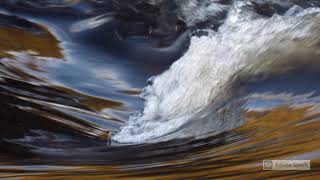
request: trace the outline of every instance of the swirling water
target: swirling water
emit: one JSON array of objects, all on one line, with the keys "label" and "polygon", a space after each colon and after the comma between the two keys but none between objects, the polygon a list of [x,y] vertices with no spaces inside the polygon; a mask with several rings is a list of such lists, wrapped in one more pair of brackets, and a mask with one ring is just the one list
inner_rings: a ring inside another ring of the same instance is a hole
[{"label": "swirling water", "polygon": [[[124,179],[225,179],[248,178],[252,179],[279,178],[315,178],[320,175],[319,88],[320,3],[316,0],[294,1],[278,0],[256,1],[242,0],[218,1],[176,0],[172,1],[160,0],[133,1],[64,0],[43,1],[37,0],[5,0],[0,2],[0,109],[1,113],[0,150],[0,177],[7,178],[59,179],[63,178]],[[262,161],[268,159],[311,159],[311,171],[262,171]]]}]

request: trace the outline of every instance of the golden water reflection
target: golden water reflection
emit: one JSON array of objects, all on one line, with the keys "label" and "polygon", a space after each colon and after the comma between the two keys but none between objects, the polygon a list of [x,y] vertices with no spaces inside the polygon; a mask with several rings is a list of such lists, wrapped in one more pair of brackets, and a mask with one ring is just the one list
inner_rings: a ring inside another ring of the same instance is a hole
[{"label": "golden water reflection", "polygon": [[[128,168],[128,166],[124,165],[86,166],[70,166],[60,167],[59,170],[45,171],[40,170],[18,179],[59,179],[63,178],[70,179],[161,179],[195,179],[201,177],[207,179],[262,179],[274,177],[277,179],[286,179],[290,178],[301,179],[313,179],[319,176],[320,172],[320,159],[318,158],[320,153],[320,123],[319,114],[310,112],[311,107],[294,108],[289,106],[282,106],[263,112],[251,111],[246,113],[246,118],[248,122],[242,127],[234,131],[238,134],[246,136],[241,141],[237,141],[221,146],[217,146],[209,147],[205,150],[196,151],[188,154],[185,158],[178,160],[161,162],[148,167],[145,163],[145,168]],[[262,171],[262,161],[267,159],[311,159],[311,171]],[[19,176],[23,174],[7,173],[6,176]],[[141,167],[137,163],[136,167]],[[67,168],[74,168],[72,170]],[[135,165],[130,166],[135,167]]]},{"label": "golden water reflection", "polygon": [[47,29],[43,27],[39,27],[42,32],[34,32],[11,27],[4,26],[0,26],[0,57],[6,57],[9,55],[5,52],[12,51],[20,52],[23,51],[30,51],[34,52],[38,55],[44,57],[50,57],[59,59],[63,59],[63,55],[59,46],[59,42]]}]

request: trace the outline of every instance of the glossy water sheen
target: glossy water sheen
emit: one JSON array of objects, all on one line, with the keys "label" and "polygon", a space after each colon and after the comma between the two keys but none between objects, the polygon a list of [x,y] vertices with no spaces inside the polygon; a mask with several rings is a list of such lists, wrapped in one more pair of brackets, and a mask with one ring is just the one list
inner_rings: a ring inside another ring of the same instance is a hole
[{"label": "glossy water sheen", "polygon": [[[316,179],[320,173],[320,105],[319,72],[317,59],[313,59],[307,67],[303,63],[291,73],[284,72],[262,79],[258,73],[250,83],[241,81],[233,82],[232,91],[226,88],[221,94],[228,99],[211,106],[206,111],[169,134],[152,141],[145,140],[122,143],[111,139],[138,115],[132,115],[142,111],[145,103],[139,96],[149,77],[162,73],[174,62],[184,55],[188,58],[199,58],[202,53],[207,54],[220,48],[210,49],[206,46],[192,51],[193,46],[187,51],[190,42],[190,34],[207,34],[194,29],[211,27],[213,29],[223,23],[219,20],[226,18],[226,13],[233,7],[229,1],[221,1],[219,6],[211,4],[208,9],[198,9],[196,13],[207,13],[200,19],[187,16],[195,5],[176,1],[180,8],[177,14],[167,13],[177,7],[167,2],[155,7],[156,1],[140,4],[129,1],[67,0],[43,1],[14,1],[6,0],[0,3],[0,149],[0,177],[16,179],[59,179],[63,178],[86,179],[206,179],[222,178],[226,179],[255,178],[260,179],[276,177],[285,179],[290,178]],[[262,171],[262,161],[268,159],[311,159],[311,171]],[[280,4],[282,8],[270,10],[268,6],[259,7],[259,12],[269,18],[272,13],[282,14],[290,8],[290,4]],[[297,4],[303,8],[320,5],[315,1],[302,1]],[[208,114],[218,118],[220,123],[211,124],[202,117]],[[153,117],[162,124],[172,116]],[[149,80],[150,86],[158,87],[160,79],[153,81]],[[192,82],[186,81],[185,87],[193,88]],[[143,128],[137,127],[138,134],[145,133]],[[161,14],[161,18],[152,14],[156,11]],[[197,70],[199,64],[195,63],[192,69]],[[207,21],[203,24],[194,24],[199,21]],[[196,73],[181,73],[191,76]],[[168,77],[168,83],[175,77]],[[197,8],[206,8],[204,4]],[[206,122],[209,126],[203,127]]]}]

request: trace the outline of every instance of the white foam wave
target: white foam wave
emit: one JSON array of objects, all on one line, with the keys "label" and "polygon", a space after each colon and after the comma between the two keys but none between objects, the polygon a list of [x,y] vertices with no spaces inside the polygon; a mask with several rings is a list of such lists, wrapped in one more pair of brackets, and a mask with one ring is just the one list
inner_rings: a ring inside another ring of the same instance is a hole
[{"label": "white foam wave", "polygon": [[[208,36],[192,37],[190,46],[188,51],[166,71],[153,79],[153,84],[145,88],[142,97],[146,100],[144,110],[140,115],[131,117],[127,124],[112,139],[122,143],[137,143],[156,140],[179,129],[191,121],[196,121],[206,115],[204,111],[224,98],[228,99],[229,86],[239,79],[255,80],[258,75],[265,77],[269,75],[284,73],[297,67],[308,66],[317,67],[320,54],[319,48],[320,40],[320,16],[315,9],[304,10],[297,13],[288,13],[284,16],[275,15],[271,18],[267,19],[254,13],[248,4],[242,4],[236,3],[229,12],[226,22],[217,32],[211,32]],[[234,124],[241,120],[238,118],[229,118],[231,126],[224,127],[225,123],[213,123],[220,120],[212,117],[212,122],[220,132],[227,129],[234,128]],[[207,133],[202,129],[209,123],[198,124],[196,128],[197,134],[193,131],[185,132],[183,136],[194,136],[200,133]],[[216,99],[220,94],[220,100]]]},{"label": "white foam wave", "polygon": [[230,5],[226,5],[218,3],[219,2],[215,0],[207,1],[203,1],[201,2],[193,0],[175,0],[178,5],[179,3],[179,8],[177,12],[178,18],[183,21],[187,23],[187,25],[191,26],[197,23],[205,21],[213,17],[215,17],[222,13],[227,11]]}]

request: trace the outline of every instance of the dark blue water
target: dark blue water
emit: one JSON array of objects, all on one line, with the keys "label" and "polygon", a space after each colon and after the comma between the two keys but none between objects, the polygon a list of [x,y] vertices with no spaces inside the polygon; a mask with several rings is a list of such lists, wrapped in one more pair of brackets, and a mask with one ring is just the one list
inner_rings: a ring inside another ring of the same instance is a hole
[{"label": "dark blue water", "polygon": [[[188,49],[191,35],[204,35],[194,30],[209,27],[213,29],[220,25],[225,13],[218,14],[215,18],[192,25],[185,23],[174,14],[179,1],[168,1],[155,5],[140,1],[56,0],[47,1],[39,0],[5,0],[0,2],[0,156],[0,176],[15,178],[29,177],[34,178],[92,178],[111,179],[116,178],[171,179],[252,178],[265,178],[278,177],[288,178],[305,177],[316,178],[319,174],[319,110],[308,113],[310,109],[317,107],[319,94],[318,72],[301,71],[245,85],[245,88],[239,88],[239,95],[233,101],[246,101],[240,105],[247,123],[242,127],[216,135],[195,139],[174,139],[166,142],[134,144],[128,145],[111,142],[111,136],[119,131],[128,121],[129,116],[143,110],[143,100],[139,98],[140,90],[147,85],[147,79],[164,71]],[[307,172],[287,171],[264,172],[261,166],[262,160],[279,158],[313,159],[312,171]],[[257,7],[266,17],[276,12],[280,13],[290,7],[274,5]],[[292,101],[265,97],[269,93],[278,95],[289,94]],[[318,1],[305,1],[296,3],[306,7],[319,5]],[[312,92],[314,94],[303,101],[294,97],[307,95]],[[256,99],[249,96],[254,94],[263,94]],[[232,1],[221,1],[220,3],[227,5]],[[220,111],[228,110],[227,106]],[[294,107],[295,102],[300,105]]]}]

